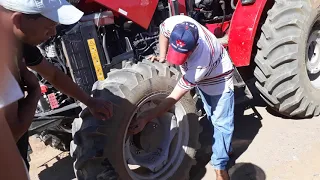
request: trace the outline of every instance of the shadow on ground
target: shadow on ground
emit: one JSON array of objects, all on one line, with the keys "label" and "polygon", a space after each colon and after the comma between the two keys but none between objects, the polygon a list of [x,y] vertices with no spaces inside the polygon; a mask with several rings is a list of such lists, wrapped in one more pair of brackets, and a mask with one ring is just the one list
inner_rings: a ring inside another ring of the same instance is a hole
[{"label": "shadow on ground", "polygon": [[[59,158],[58,156],[54,158],[58,159],[57,160],[51,167],[47,167],[42,171],[38,174],[40,180],[71,180],[75,178],[74,172],[73,169],[73,161],[71,157],[69,156],[68,156],[64,158]],[[45,166],[47,165],[42,165]]]},{"label": "shadow on ground", "polygon": [[249,163],[237,163],[239,164],[235,164],[229,171],[230,176],[231,180],[266,180],[266,175],[264,171],[259,167],[253,164]]},{"label": "shadow on ground", "polygon": [[[233,180],[234,179],[251,179],[246,176],[246,178],[242,175],[241,169],[245,168],[248,172],[247,173],[250,177],[256,174],[261,177],[252,179],[259,180],[264,180],[265,176],[262,169],[252,164],[236,164],[236,160],[245,152],[252,142],[262,126],[261,122],[262,118],[258,111],[257,111],[255,107],[260,106],[265,106],[264,102],[260,98],[256,98],[252,102],[235,106],[235,129],[232,142],[233,152],[229,164],[229,173]],[[203,131],[200,135],[200,142],[202,146],[200,150],[196,154],[197,165],[193,166],[190,172],[190,179],[195,180],[199,180],[203,178],[207,172],[206,167],[205,166],[209,163],[212,152],[211,148],[213,140],[213,128],[211,124],[206,117],[205,117],[200,120],[200,124],[204,127]],[[245,114],[246,109],[251,109],[250,114]]]},{"label": "shadow on ground", "polygon": [[291,117],[283,115],[284,114],[281,114],[274,109],[268,106],[269,107],[266,107],[267,112],[276,117],[277,117],[288,120],[292,121],[293,120],[301,120],[312,119],[313,117],[311,116],[303,118],[296,116],[291,116]]}]

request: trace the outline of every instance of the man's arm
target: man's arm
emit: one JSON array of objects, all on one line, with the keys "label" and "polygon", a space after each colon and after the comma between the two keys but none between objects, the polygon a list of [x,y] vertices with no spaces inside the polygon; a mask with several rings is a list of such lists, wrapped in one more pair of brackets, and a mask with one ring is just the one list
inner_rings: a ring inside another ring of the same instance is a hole
[{"label": "man's arm", "polygon": [[45,79],[57,89],[61,91],[62,93],[72,97],[78,100],[87,105],[88,105],[90,97],[90,96],[81,89],[78,85],[74,83],[72,79],[52,64],[45,60],[43,60],[37,65],[33,66],[29,66],[29,68],[37,72]]},{"label": "man's arm", "polygon": [[165,62],[168,49],[169,45],[169,40],[164,34],[160,33],[159,36],[159,50],[160,48],[159,56],[151,56],[150,59],[153,63],[154,60],[156,60],[162,63]]},{"label": "man's arm", "polygon": [[61,71],[56,67],[47,61],[46,60],[42,60],[39,64],[32,66],[28,67],[30,68],[37,72],[57,89],[61,91],[62,93],[72,97],[80,101],[86,105],[89,109],[92,114],[97,118],[104,120],[110,118],[112,115],[112,105],[106,101],[98,99],[93,98],[88,94],[81,89],[77,84],[75,84],[71,78]]},{"label": "man's arm", "polygon": [[154,107],[154,113],[151,118],[152,119],[156,118],[156,117],[160,116],[166,112],[174,106],[189,90],[181,88],[179,85],[176,85],[176,86],[169,96],[163,100],[161,102],[155,109]]},{"label": "man's arm", "polygon": [[[18,109],[16,113],[16,115],[10,116],[13,120],[8,120],[13,136],[16,142],[21,138],[23,134],[27,131],[31,124],[33,120],[36,108],[37,108],[37,103],[40,97],[40,96],[35,93],[30,93],[26,98],[19,101],[19,103],[15,103],[16,107],[14,108]],[[10,114],[7,112],[11,112],[8,105],[8,110],[6,110],[6,114]]]},{"label": "man's arm", "polygon": [[160,51],[159,58],[159,62],[161,62],[165,61],[168,49],[169,43],[169,39],[162,33],[160,33],[159,38],[159,45]]},{"label": "man's arm", "polygon": [[39,73],[42,77],[49,81],[55,88],[59,90],[63,93],[76,99],[80,101],[86,105],[94,117],[104,120],[110,118],[112,115],[112,104],[109,102],[104,100],[91,97],[86,93],[76,84],[73,81],[70,77],[61,71],[56,67],[47,61],[45,59],[42,55],[40,51],[37,47],[26,44],[23,44],[23,56],[25,60],[27,66],[32,69]]},{"label": "man's arm", "polygon": [[27,170],[23,163],[22,159],[19,152],[18,151],[16,144],[13,138],[6,120],[2,109],[0,109],[0,142],[2,145],[0,149],[0,160],[1,158],[0,165],[1,170],[0,173],[0,179],[15,180],[13,179],[26,180],[28,179],[27,173]]},{"label": "man's arm", "polygon": [[169,96],[163,100],[161,102],[158,106],[141,114],[138,118],[138,119],[133,122],[130,126],[129,129],[130,133],[135,134],[136,134],[142,131],[146,124],[153,119],[154,119],[160,116],[166,112],[173,107],[173,105],[177,103],[189,90],[182,88],[178,85],[176,85],[176,86]]},{"label": "man's arm", "polygon": [[[152,109],[142,113],[130,126],[129,130],[131,134],[136,134],[142,131],[146,124],[153,119],[154,119],[160,116],[172,108],[172,106],[176,103],[190,90],[196,86],[196,82],[194,77],[195,77],[197,73],[197,69],[195,69],[187,71],[185,75],[181,77],[178,83],[175,87],[174,89],[168,97],[162,101],[161,102],[158,106]],[[189,79],[191,80],[187,80],[187,78]]]},{"label": "man's arm", "polygon": [[162,23],[160,26],[159,41],[159,48],[160,50],[159,55],[158,57],[154,56],[151,57],[151,61],[157,60],[158,61],[162,63],[163,62],[166,60],[166,57],[169,45],[169,34],[167,28],[163,25],[166,23]]},{"label": "man's arm", "polygon": [[25,65],[21,65],[20,68],[21,77],[25,86],[26,86],[27,94],[26,98],[22,99],[18,102],[15,102],[11,104],[4,108],[5,110],[5,114],[12,132],[13,136],[16,141],[18,141],[21,137],[28,129],[32,123],[37,106],[37,104],[41,95],[38,81],[34,74],[27,69]]},{"label": "man's arm", "polygon": [[[9,53],[13,51],[13,50],[9,45],[11,39],[5,39],[8,37],[12,37],[7,34],[3,34],[4,30],[2,25],[0,33],[1,40],[0,45],[0,51],[1,55],[0,62],[0,145],[1,143],[0,152],[0,179],[7,180],[28,180],[27,170],[25,167],[11,132],[6,118],[4,112],[3,108],[12,103],[23,97],[23,94],[17,82],[14,77],[10,72],[7,66],[7,61],[11,60],[11,56]],[[0,7],[0,16],[2,19],[2,11]],[[4,23],[1,20],[0,18],[0,23]]]},{"label": "man's arm", "polygon": [[15,102],[11,104],[4,108],[5,114],[7,120],[14,138],[16,142],[17,142],[28,129],[32,123],[39,98],[35,97],[33,96],[35,95],[29,95],[24,99],[20,100],[19,102]]}]

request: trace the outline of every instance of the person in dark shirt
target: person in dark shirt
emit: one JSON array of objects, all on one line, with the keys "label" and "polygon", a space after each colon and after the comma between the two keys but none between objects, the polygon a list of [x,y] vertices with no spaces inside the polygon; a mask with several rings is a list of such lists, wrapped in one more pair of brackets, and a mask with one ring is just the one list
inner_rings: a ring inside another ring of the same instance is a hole
[{"label": "person in dark shirt", "polygon": [[10,70],[22,87],[26,85],[25,80],[28,80],[30,87],[27,86],[27,96],[22,100],[17,103],[13,103],[5,108],[5,115],[13,135],[16,141],[20,151],[27,165],[28,135],[26,133],[33,119],[37,103],[40,97],[40,91],[39,84],[35,85],[36,76],[27,69],[27,67],[37,72],[57,89],[63,93],[80,101],[86,105],[94,117],[105,120],[112,116],[112,104],[107,101],[93,98],[78,87],[73,80],[53,65],[44,59],[39,51],[35,46],[47,40],[56,34],[56,26],[59,24],[68,25],[76,23],[83,16],[82,12],[70,4],[65,0],[38,1],[34,0],[1,0],[1,6],[6,10],[6,14],[1,18],[8,20],[13,25],[12,34],[17,40],[16,49],[16,67]]}]

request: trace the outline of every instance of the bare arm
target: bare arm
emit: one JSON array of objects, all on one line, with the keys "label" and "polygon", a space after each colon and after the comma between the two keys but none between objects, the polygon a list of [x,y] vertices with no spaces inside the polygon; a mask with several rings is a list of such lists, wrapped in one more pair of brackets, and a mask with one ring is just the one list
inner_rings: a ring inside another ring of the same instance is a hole
[{"label": "bare arm", "polygon": [[168,49],[169,43],[169,39],[161,33],[160,32],[159,39],[159,44],[160,52],[159,59],[160,57],[160,62],[165,60]]},{"label": "bare arm", "polygon": [[0,170],[1,168],[0,175],[0,179],[15,180],[13,179],[26,180],[28,179],[27,172],[19,152],[18,151],[16,144],[12,135],[10,131],[10,129],[5,118],[3,110],[0,110],[0,144],[2,144],[1,148],[0,149]]},{"label": "bare arm", "polygon": [[165,62],[169,44],[169,40],[164,34],[160,33],[159,36],[159,46],[160,52],[158,57],[156,56],[151,56],[150,59],[153,63],[154,60],[156,60],[162,63]]},{"label": "bare arm", "polygon": [[[4,61],[10,59],[6,53],[12,51],[12,49],[9,49],[8,46],[1,46],[0,44],[0,49],[2,56],[5,59],[0,59],[0,94],[0,145],[1,143],[0,152],[0,179],[7,180],[27,180],[28,178],[27,174],[27,170],[24,165],[24,163],[19,152],[6,118],[5,115],[4,108],[11,105],[19,99],[23,97],[22,92],[18,84],[15,80],[14,77],[7,68]],[[17,111],[14,111],[14,115],[16,115]],[[0,43],[6,43],[2,41]]]},{"label": "bare arm", "polygon": [[40,89],[37,78],[36,78],[34,74],[28,70],[27,69],[25,65],[24,66],[20,66],[20,69],[21,75],[25,85],[27,86],[27,93],[28,93],[26,97],[17,102],[15,102],[8,106],[4,108],[5,110],[5,115],[8,121],[8,123],[11,129],[13,136],[16,141],[18,141],[23,134],[27,131],[31,124],[33,120],[34,116],[40,96]]},{"label": "bare arm", "polygon": [[25,99],[20,100],[16,105],[17,107],[16,108],[18,112],[15,116],[10,116],[14,119],[13,120],[9,120],[11,130],[14,138],[16,142],[20,139],[23,134],[28,131],[28,129],[32,123],[39,98],[40,98],[38,94],[33,93],[28,95]]},{"label": "bare arm", "polygon": [[178,85],[176,85],[176,86],[169,96],[165,99],[155,108],[154,109],[153,113],[154,113],[151,118],[152,119],[156,118],[156,117],[160,116],[164,113],[166,112],[173,107],[173,106],[189,91],[182,88]]},{"label": "bare arm", "polygon": [[33,66],[29,67],[39,73],[42,77],[49,81],[54,87],[62,92],[62,93],[72,97],[80,101],[85,104],[93,115],[94,116],[99,119],[105,120],[111,117],[112,115],[112,104],[104,100],[93,98],[88,94],[81,89],[76,83],[74,83],[72,79],[46,60],[42,60],[41,63],[35,66]]},{"label": "bare arm", "polygon": [[88,106],[88,102],[90,98],[90,96],[81,89],[78,85],[74,83],[72,79],[61,71],[56,67],[47,61],[42,59],[41,63],[35,66],[31,66],[29,67],[37,72],[44,78],[50,82],[55,88],[60,90],[62,93],[72,97],[80,101]]},{"label": "bare arm", "polygon": [[150,110],[146,111],[139,116],[137,120],[136,120],[131,124],[129,128],[129,132],[133,134],[136,134],[142,131],[146,124],[153,119],[154,119],[160,116],[166,112],[173,107],[173,105],[179,101],[188,91],[188,90],[182,88],[178,85],[176,85],[176,86],[170,95],[166,98],[156,107]]}]

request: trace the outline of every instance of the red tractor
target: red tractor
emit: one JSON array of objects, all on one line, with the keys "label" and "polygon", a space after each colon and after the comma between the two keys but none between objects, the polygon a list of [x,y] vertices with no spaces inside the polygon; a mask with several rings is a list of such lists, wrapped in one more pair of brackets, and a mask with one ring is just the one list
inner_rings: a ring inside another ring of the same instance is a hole
[{"label": "red tractor", "polygon": [[[102,121],[94,118],[85,107],[80,108],[79,102],[62,94],[38,75],[43,91],[43,96],[40,101],[35,120],[29,131],[38,133],[45,142],[61,149],[68,150],[68,138],[73,138],[70,147],[71,156],[75,159],[74,167],[77,178],[81,180],[102,179],[113,179],[117,176],[114,170],[125,180],[160,179],[188,179],[190,169],[194,163],[195,151],[200,148],[199,139],[200,128],[198,121],[199,112],[196,108],[196,92],[187,95],[162,117],[149,123],[140,134],[133,136],[128,135],[127,130],[132,119],[139,113],[155,106],[160,100],[168,95],[176,84],[180,74],[178,68],[146,60],[148,56],[158,53],[158,43],[159,25],[169,16],[182,14],[190,16],[209,29],[227,49],[234,64],[238,70],[235,77],[235,86],[243,90],[248,98],[252,98],[241,75],[255,74],[257,88],[268,105],[285,116],[310,117],[319,116],[320,110],[320,0],[314,0],[196,0],[121,0],[117,1],[107,0],[69,0],[85,13],[80,22],[71,26],[59,26],[57,36],[39,46],[46,58],[71,77],[81,87],[93,96],[111,100],[115,105],[113,118],[107,121]],[[80,117],[76,117],[81,110]]]}]

